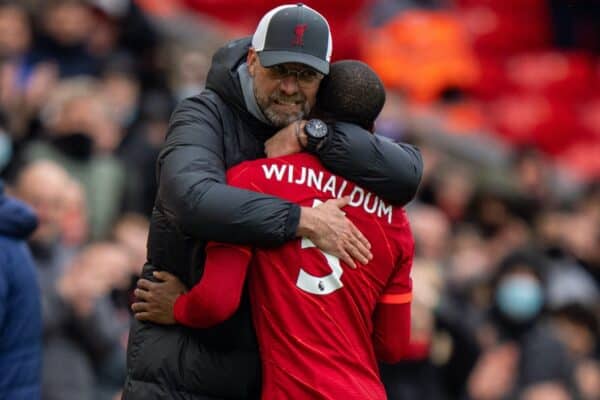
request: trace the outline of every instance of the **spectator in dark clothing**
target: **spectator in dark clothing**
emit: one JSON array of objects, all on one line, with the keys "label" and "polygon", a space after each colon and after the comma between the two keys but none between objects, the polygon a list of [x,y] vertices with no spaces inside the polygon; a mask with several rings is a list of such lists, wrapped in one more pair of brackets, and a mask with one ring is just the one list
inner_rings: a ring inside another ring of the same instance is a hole
[{"label": "spectator in dark clothing", "polygon": [[[431,246],[432,242],[421,242],[419,257],[415,261],[412,277],[414,283],[411,322],[411,340],[405,356],[399,363],[390,365],[382,364],[380,370],[389,400],[446,400],[463,398],[468,378],[479,356],[480,349],[470,323],[472,310],[446,293],[442,296],[441,271],[433,262],[435,253]],[[435,230],[440,228],[441,221],[437,221],[429,214],[430,210],[423,209],[410,217],[415,221],[421,219],[420,223],[433,226],[429,232],[429,236],[435,236]],[[415,226],[415,238],[423,238],[423,227]],[[451,265],[444,265],[444,274],[450,274],[446,270]]]},{"label": "spectator in dark clothing", "polygon": [[150,217],[154,203],[157,190],[157,185],[154,168],[167,127],[170,115],[173,109],[173,100],[166,92],[150,91],[144,94],[140,102],[136,120],[127,130],[126,134],[116,150],[116,154],[127,168],[129,189],[124,204],[124,210],[140,213]]},{"label": "spectator in dark clothing", "polygon": [[54,65],[60,78],[73,77],[79,75],[97,75],[100,71],[100,60],[90,53],[87,48],[87,42],[94,27],[92,9],[90,5],[76,0],[49,0],[44,3],[41,15],[43,29],[36,41],[36,45],[28,57],[28,64],[33,66],[40,63],[48,63]]},{"label": "spectator in dark clothing", "polygon": [[450,348],[446,359],[433,361],[431,354],[431,345],[424,347],[411,345],[406,359],[394,365],[381,364],[380,368],[382,377],[389,400],[445,400],[462,398],[468,377],[479,355],[479,350],[474,336],[461,319],[462,315],[444,310],[435,314],[435,334],[442,338],[432,340],[447,341],[441,345],[449,344]]},{"label": "spectator in dark clothing", "polygon": [[[362,235],[345,219],[316,208],[306,208],[275,198],[230,187],[225,184],[225,169],[244,161],[267,155],[281,155],[302,150],[293,129],[284,129],[276,136],[277,131],[306,116],[314,104],[321,77],[328,73],[331,43],[328,25],[322,16],[303,5],[291,5],[276,9],[265,17],[252,42],[246,38],[231,42],[216,53],[206,84],[207,90],[180,103],[172,116],[166,142],[159,156],[157,172],[159,187],[151,222],[148,244],[148,264],[144,267],[143,276],[152,280],[152,272],[160,268],[174,274],[189,288],[201,277],[206,240],[212,240],[268,246],[280,245],[296,236],[307,236],[320,247],[354,266],[354,260],[368,261],[369,252],[364,246]],[[168,397],[192,399],[255,398],[259,391],[257,347],[250,320],[248,304],[245,300],[232,319],[214,328],[191,332],[180,326],[160,326],[134,321],[130,332],[128,351],[128,375],[124,391],[124,399],[156,399]],[[297,132],[301,139],[308,140],[307,150],[317,155],[326,168],[354,182],[393,204],[405,204],[413,197],[420,180],[422,164],[419,152],[411,146],[395,144],[367,134],[357,127],[331,125],[323,137],[309,136],[303,131]]]},{"label": "spectator in dark clothing", "polygon": [[542,255],[531,251],[517,251],[507,256],[501,263],[492,285],[493,301],[489,322],[494,337],[478,361],[469,382],[469,395],[475,399],[489,399],[520,398],[527,388],[544,383],[556,383],[568,389],[574,389],[572,365],[565,348],[559,341],[555,332],[544,319],[546,262]]},{"label": "spectator in dark clothing", "polygon": [[44,124],[43,134],[37,139],[29,142],[23,149],[21,157],[25,163],[40,160],[51,160],[65,169],[83,186],[88,204],[90,231],[91,239],[105,238],[120,210],[122,200],[128,191],[125,167],[112,153],[120,140],[120,128],[108,106],[110,100],[101,90],[102,86],[98,81],[91,78],[80,77],[62,81],[53,91],[44,108],[47,119]]},{"label": "spectator in dark clothing", "polygon": [[4,195],[3,185],[0,180],[0,372],[0,398],[15,400],[31,400],[40,399],[42,340],[42,329],[40,295],[34,263],[25,241],[37,226],[37,219],[33,211],[23,203]]},{"label": "spectator in dark clothing", "polygon": [[109,298],[110,287],[103,276],[108,275],[114,279],[127,270],[123,266],[127,258],[105,246],[93,253],[89,249],[79,255],[74,248],[67,247],[63,242],[63,220],[65,216],[65,191],[71,183],[71,179],[65,170],[50,161],[39,161],[24,167],[15,184],[15,195],[36,209],[39,219],[39,225],[28,241],[36,263],[36,273],[39,280],[41,293],[43,341],[42,386],[43,400],[96,400],[97,390],[110,391],[105,397],[97,397],[98,400],[111,398],[122,384],[122,379],[115,382],[107,377],[109,371],[124,376],[124,349],[120,344],[123,327],[117,319]]}]

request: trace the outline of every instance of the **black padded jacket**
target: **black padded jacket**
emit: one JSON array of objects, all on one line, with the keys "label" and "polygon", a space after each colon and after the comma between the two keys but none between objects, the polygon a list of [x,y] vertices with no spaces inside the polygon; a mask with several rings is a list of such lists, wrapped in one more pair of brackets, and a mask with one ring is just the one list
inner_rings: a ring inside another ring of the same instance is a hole
[{"label": "black padded jacket", "polygon": [[[157,161],[157,176],[159,187],[152,216],[148,244],[148,260],[142,274],[149,279],[153,270],[160,269],[172,272],[190,287],[201,278],[204,259],[204,247],[207,240],[249,244],[262,247],[280,245],[294,237],[299,221],[300,209],[297,205],[274,197],[234,188],[225,184],[225,170],[241,162],[264,156],[264,141],[275,133],[276,129],[259,121],[247,111],[237,73],[238,66],[245,61],[250,41],[248,37],[229,43],[215,54],[207,79],[206,89],[200,94],[182,101],[173,113],[166,139]],[[258,398],[260,367],[247,301],[244,297],[241,307],[231,319],[213,329],[193,330],[178,326],[162,326],[134,321],[131,328],[128,347],[128,372],[124,392],[124,400],[183,399],[235,399]],[[328,169],[372,191],[393,204],[406,204],[414,195],[421,179],[422,163],[419,151],[412,146],[396,144],[366,133],[357,126],[339,123],[333,125],[333,132],[317,155]]]}]

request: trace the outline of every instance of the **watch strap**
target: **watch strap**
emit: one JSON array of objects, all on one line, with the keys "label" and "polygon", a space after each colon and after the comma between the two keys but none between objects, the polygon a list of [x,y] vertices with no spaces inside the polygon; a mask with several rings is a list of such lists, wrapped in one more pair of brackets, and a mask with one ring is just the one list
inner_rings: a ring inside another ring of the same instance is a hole
[{"label": "watch strap", "polygon": [[322,144],[329,134],[329,126],[326,125],[327,129],[327,133],[325,136],[321,137],[317,137],[310,135],[307,131],[306,135],[307,137],[307,141],[306,150],[312,153],[316,152],[320,147],[321,143]]}]

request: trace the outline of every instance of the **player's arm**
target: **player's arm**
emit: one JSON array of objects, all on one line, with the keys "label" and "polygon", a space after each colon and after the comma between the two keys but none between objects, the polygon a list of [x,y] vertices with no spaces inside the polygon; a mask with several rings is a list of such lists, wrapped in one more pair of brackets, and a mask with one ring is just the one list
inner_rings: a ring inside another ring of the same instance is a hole
[{"label": "player's arm", "polygon": [[[370,256],[366,239],[342,213],[329,213],[318,208],[301,208],[297,204],[264,194],[237,188],[226,184],[225,173],[226,166],[223,133],[218,106],[211,99],[211,92],[207,90],[204,94],[183,100],[172,115],[165,143],[157,159],[158,187],[156,206],[171,223],[193,238],[264,247],[278,246],[298,236],[309,236],[320,248],[341,258],[350,265],[354,264],[353,258],[364,263]],[[334,230],[329,227],[338,224],[341,229]],[[341,207],[341,200],[335,200],[336,207]]]},{"label": "player's arm", "polygon": [[373,318],[374,323],[373,342],[377,358],[383,362],[394,363],[410,355],[411,308],[412,296],[412,280],[410,276],[414,251],[414,241],[407,230],[408,235],[402,240],[402,244],[405,249],[404,253],[397,263],[394,274],[391,278],[385,291],[379,299]]},{"label": "player's arm", "polygon": [[139,301],[131,305],[137,319],[162,324],[171,324],[176,323],[197,328],[208,328],[226,320],[235,312],[239,305],[249,261],[251,257],[250,249],[245,247],[212,242],[207,245],[204,274],[201,280],[189,291],[175,276],[164,271],[157,271],[153,273],[157,283],[143,278],[138,281],[138,287],[134,292],[136,297]]},{"label": "player's arm", "polygon": [[178,297],[173,308],[175,320],[179,323],[188,326],[198,328],[207,328],[218,324],[230,318],[239,306],[249,262],[252,256],[251,250],[247,247],[210,242],[207,247],[204,274],[201,280],[188,292]]},{"label": "player's arm", "polygon": [[[376,355],[379,360],[388,363],[395,363],[399,361],[407,354],[410,340],[411,301],[412,297],[412,293],[406,293],[395,295],[385,295],[383,300],[379,302],[375,310],[374,317],[374,322],[373,343]],[[389,296],[386,300],[385,296]]]}]

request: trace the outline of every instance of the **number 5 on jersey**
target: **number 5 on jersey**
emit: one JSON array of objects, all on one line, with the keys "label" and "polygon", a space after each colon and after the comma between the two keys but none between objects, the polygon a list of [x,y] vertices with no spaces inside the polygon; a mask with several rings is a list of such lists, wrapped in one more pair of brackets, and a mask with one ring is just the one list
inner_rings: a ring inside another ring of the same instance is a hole
[{"label": "number 5 on jersey", "polygon": [[[328,295],[343,287],[343,283],[341,281],[343,270],[340,264],[339,258],[325,252],[319,249],[319,250],[325,257],[328,265],[331,269],[332,273],[321,277],[310,274],[301,268],[298,275],[296,286],[306,292],[317,295]],[[309,238],[302,238],[301,245],[301,249],[316,247],[316,246]],[[323,203],[319,200],[314,200],[313,208]]]}]

